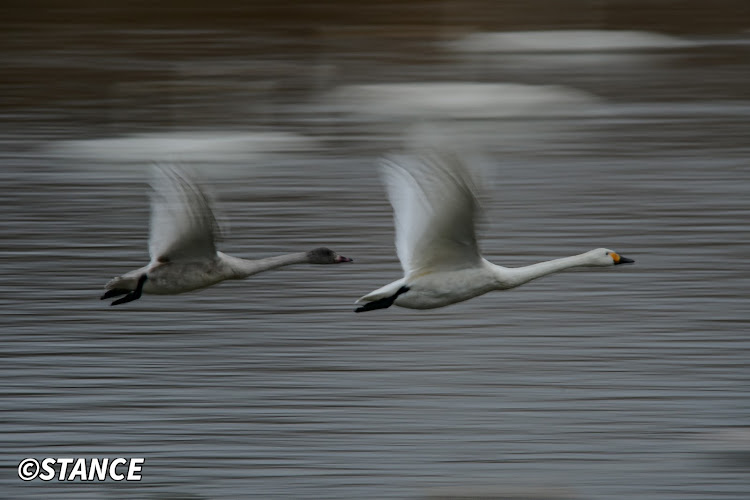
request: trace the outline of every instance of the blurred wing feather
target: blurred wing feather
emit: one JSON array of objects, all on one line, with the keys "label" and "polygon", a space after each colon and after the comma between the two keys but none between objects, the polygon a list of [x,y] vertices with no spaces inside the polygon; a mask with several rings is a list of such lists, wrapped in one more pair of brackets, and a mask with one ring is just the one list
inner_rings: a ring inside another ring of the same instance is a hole
[{"label": "blurred wing feather", "polygon": [[220,231],[209,202],[200,187],[174,166],[166,165],[155,166],[152,185],[151,218],[149,249],[152,261],[182,261],[199,259],[216,256],[215,242],[220,239]]},{"label": "blurred wing feather", "polygon": [[401,156],[384,160],[382,167],[383,178],[394,213],[397,253],[406,275],[437,270],[459,269],[477,265],[481,258],[476,239],[475,223],[480,211],[475,175],[457,154],[433,152],[416,156]]}]

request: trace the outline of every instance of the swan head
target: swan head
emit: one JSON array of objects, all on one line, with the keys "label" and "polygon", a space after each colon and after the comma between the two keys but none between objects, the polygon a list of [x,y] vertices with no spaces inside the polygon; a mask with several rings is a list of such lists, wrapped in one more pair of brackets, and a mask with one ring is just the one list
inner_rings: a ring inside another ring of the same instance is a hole
[{"label": "swan head", "polygon": [[354,261],[352,259],[342,256],[327,248],[323,247],[319,247],[307,252],[308,261],[313,264],[333,264]]},{"label": "swan head", "polygon": [[587,253],[589,260],[589,265],[596,266],[608,266],[632,263],[634,263],[634,260],[627,258],[612,250],[604,248],[598,248]]}]

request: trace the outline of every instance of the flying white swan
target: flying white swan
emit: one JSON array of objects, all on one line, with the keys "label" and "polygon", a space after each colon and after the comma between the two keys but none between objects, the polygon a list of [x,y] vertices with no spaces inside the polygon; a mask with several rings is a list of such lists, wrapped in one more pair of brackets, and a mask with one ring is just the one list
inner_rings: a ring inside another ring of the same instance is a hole
[{"label": "flying white swan", "polygon": [[356,303],[366,303],[355,311],[361,312],[389,307],[393,304],[406,308],[427,309],[440,307],[459,302],[496,290],[510,289],[546,275],[579,266],[609,266],[635,262],[609,249],[601,248],[577,255],[517,268],[508,268],[496,265],[482,258],[476,241],[475,223],[479,210],[477,179],[457,154],[432,152],[414,156],[403,156],[383,161],[382,173],[394,214],[397,253],[405,276],[358,299]]},{"label": "flying white swan", "polygon": [[254,261],[230,256],[216,250],[215,243],[221,234],[207,198],[198,186],[173,166],[159,166],[155,168],[151,206],[151,222],[149,244],[151,262],[146,266],[115,278],[108,282],[101,300],[125,295],[111,305],[126,303],[140,298],[141,294],[177,294],[207,287],[229,279],[241,279],[271,269],[299,263],[330,264],[353,261],[326,248],[319,248],[309,251],[271,257]]}]

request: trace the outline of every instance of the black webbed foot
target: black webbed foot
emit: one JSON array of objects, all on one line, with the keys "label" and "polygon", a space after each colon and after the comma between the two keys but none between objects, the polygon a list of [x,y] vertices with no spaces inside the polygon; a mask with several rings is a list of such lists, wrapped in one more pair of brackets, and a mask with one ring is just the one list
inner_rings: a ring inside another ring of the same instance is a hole
[{"label": "black webbed foot", "polygon": [[136,289],[128,293],[123,297],[112,302],[111,306],[117,305],[133,301],[141,298],[143,286],[147,279],[147,275],[144,274],[139,278]]},{"label": "black webbed foot", "polygon": [[130,290],[126,289],[116,288],[106,291],[100,298],[100,300],[104,300],[109,298],[116,297],[130,293]]},{"label": "black webbed foot", "polygon": [[396,293],[391,296],[382,298],[375,301],[369,302],[359,308],[355,309],[355,313],[365,312],[370,310],[383,309],[390,307],[395,301],[398,296],[409,291],[409,287],[403,285]]}]

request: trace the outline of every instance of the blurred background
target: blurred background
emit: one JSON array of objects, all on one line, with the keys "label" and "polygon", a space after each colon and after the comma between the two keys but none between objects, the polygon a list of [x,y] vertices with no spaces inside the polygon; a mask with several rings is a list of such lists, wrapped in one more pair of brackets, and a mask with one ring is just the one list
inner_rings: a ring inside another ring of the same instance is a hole
[{"label": "blurred background", "polygon": [[[390,498],[746,499],[750,494],[749,188],[750,184],[750,4],[742,0],[437,1],[325,2],[22,2],[4,1],[0,18],[0,314],[3,393],[0,482],[4,497],[69,499]],[[392,214],[378,176],[377,159],[436,131],[450,144],[475,153],[488,172],[481,246],[487,259],[516,267],[605,245],[637,261],[633,267],[560,273],[520,288],[432,311],[386,310],[354,315],[354,299],[402,275],[393,244]],[[352,265],[291,267],[182,296],[153,297],[114,308],[97,299],[106,280],[147,263],[149,166],[156,162],[177,162],[194,171],[212,194],[227,233],[222,251],[254,259],[326,245],[356,261]],[[24,457],[145,457],[141,483],[21,482],[15,468]]]}]

